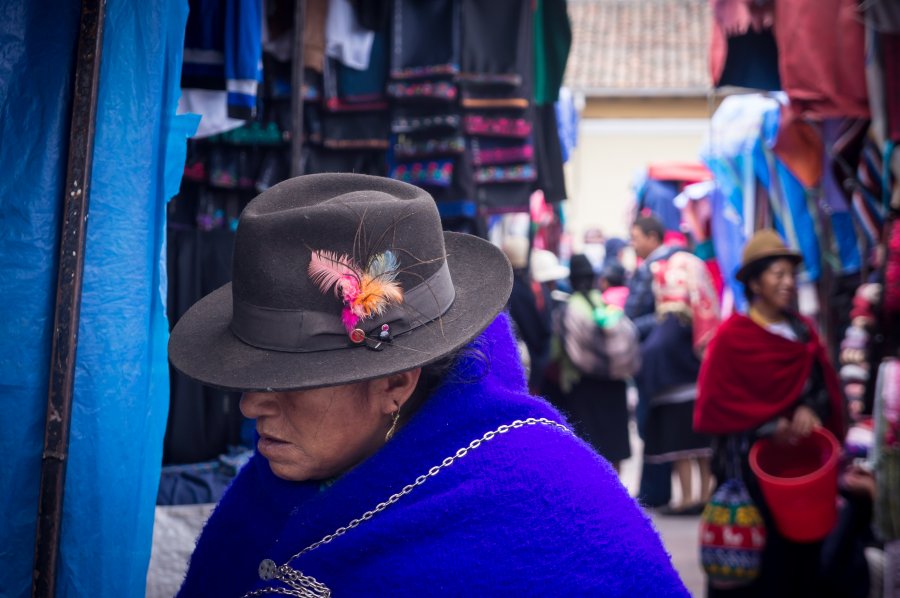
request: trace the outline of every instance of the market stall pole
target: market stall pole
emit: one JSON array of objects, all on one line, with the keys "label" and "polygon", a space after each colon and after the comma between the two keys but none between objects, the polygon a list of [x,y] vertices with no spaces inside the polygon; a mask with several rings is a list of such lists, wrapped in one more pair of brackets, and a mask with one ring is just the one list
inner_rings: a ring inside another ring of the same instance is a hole
[{"label": "market stall pole", "polygon": [[32,586],[32,597],[51,597],[55,594],[63,500],[68,449],[81,295],[95,125],[106,0],[82,0],[77,48],[67,166],[62,210],[57,287],[53,326],[46,422],[42,460]]},{"label": "market stall pole", "polygon": [[303,82],[304,64],[304,34],[306,7],[306,0],[295,0],[294,25],[294,42],[292,62],[291,121],[291,140],[290,173],[292,177],[303,175],[302,153],[303,141],[303,108],[304,100],[303,96],[304,88]]}]

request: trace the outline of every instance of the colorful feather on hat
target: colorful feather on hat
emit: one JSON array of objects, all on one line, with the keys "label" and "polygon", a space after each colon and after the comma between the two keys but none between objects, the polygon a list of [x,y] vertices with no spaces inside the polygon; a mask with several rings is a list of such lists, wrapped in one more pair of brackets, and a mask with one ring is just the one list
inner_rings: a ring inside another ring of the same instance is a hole
[{"label": "colorful feather on hat", "polygon": [[345,303],[341,316],[342,322],[349,333],[355,329],[361,320],[382,315],[389,305],[402,303],[403,299],[402,289],[396,279],[399,272],[399,262],[393,251],[388,250],[372,257],[364,270],[357,265],[350,256],[329,251],[313,251],[308,269],[308,273],[313,283],[317,285],[324,294],[332,292]]}]

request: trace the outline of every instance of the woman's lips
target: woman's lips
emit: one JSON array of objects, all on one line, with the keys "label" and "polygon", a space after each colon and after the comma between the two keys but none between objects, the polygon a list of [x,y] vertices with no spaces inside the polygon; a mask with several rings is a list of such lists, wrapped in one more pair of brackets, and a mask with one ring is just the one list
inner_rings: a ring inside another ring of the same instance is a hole
[{"label": "woman's lips", "polygon": [[290,445],[289,443],[270,436],[261,435],[256,448],[265,456],[270,453],[276,452]]}]

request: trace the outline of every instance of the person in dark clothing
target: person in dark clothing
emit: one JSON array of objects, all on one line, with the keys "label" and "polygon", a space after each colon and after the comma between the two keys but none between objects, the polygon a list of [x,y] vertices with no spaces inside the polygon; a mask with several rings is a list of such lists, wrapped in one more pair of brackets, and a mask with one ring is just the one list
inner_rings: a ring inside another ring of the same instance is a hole
[{"label": "person in dark clothing", "polygon": [[[513,267],[514,276],[512,292],[508,304],[508,311],[515,325],[517,335],[526,346],[529,360],[529,389],[536,394],[540,389],[544,370],[549,360],[551,343],[551,311],[545,307],[542,311],[538,307],[538,298],[535,293],[529,273],[528,240],[523,237],[513,237],[504,242],[503,250]],[[545,304],[545,298],[541,296],[540,303]]]},{"label": "person in dark clothing", "polygon": [[[556,288],[558,281],[568,279],[570,272],[569,268],[560,264],[558,257],[550,251],[542,249],[533,249],[530,258],[530,275],[538,309],[551,324],[551,331],[557,312],[564,307],[567,294]],[[559,351],[553,348],[559,342],[554,333],[551,337],[550,357],[543,372],[537,394],[545,398],[561,412],[570,413],[566,402],[567,396],[562,390],[560,384],[560,366]]]},{"label": "person in dark clothing", "polygon": [[[594,360],[589,357],[597,354],[600,345],[605,349],[614,350],[621,355],[630,351],[636,360],[638,355],[636,332],[631,333],[629,346],[612,348],[606,331],[601,338],[591,332],[598,326],[597,313],[604,314],[610,318],[624,318],[620,308],[607,306],[595,286],[596,277],[591,264],[585,255],[579,254],[572,257],[570,264],[570,281],[573,292],[556,322],[563,352],[561,374],[569,415],[577,433],[585,439],[619,471],[620,462],[631,456],[630,442],[628,433],[627,376],[637,368],[633,366],[625,376],[612,374],[611,359]],[[588,369],[585,364],[596,366]]]},{"label": "person in dark clothing", "polygon": [[[628,286],[629,291],[625,306],[625,312],[637,328],[641,341],[646,339],[657,323],[651,266],[653,262],[667,258],[680,249],[663,245],[665,229],[660,221],[653,216],[637,218],[631,230],[632,245],[638,258],[643,260],[633,274]],[[643,461],[638,500],[647,507],[659,507],[667,505],[671,498],[671,477],[672,467],[670,463],[651,464]],[[636,414],[639,435],[644,439],[649,411],[650,397],[639,396]]]}]

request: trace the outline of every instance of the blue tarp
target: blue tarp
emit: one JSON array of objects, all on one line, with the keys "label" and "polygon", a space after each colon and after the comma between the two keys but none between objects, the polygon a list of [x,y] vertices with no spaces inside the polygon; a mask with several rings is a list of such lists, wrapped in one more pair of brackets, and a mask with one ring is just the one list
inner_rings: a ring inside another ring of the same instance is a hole
[{"label": "blue tarp", "polygon": [[[185,151],[185,139],[197,125],[190,117],[175,117],[188,0],[108,0],[101,72],[73,406],[57,592],[60,597],[143,596],[168,403],[167,326],[165,315],[165,203],[178,190]],[[0,450],[5,462],[0,475],[0,595],[14,597],[30,595],[30,589],[54,299],[62,188],[64,183],[79,3],[23,0],[0,0],[0,273]]]}]

